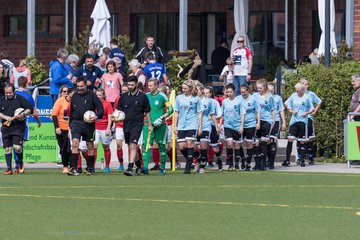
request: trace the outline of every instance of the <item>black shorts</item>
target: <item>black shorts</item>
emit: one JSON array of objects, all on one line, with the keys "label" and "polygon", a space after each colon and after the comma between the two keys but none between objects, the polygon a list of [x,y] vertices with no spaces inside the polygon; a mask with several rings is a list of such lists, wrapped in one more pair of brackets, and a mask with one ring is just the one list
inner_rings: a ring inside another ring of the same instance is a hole
[{"label": "black shorts", "polygon": [[132,143],[137,144],[140,138],[143,127],[142,126],[140,127],[136,127],[132,128],[130,132],[125,132],[124,130],[124,135],[125,143],[128,144]]},{"label": "black shorts", "polygon": [[253,142],[255,140],[255,136],[256,128],[254,127],[250,128],[244,128],[243,137],[243,139],[247,142]]},{"label": "black shorts", "polygon": [[225,139],[226,141],[231,140],[235,142],[242,142],[241,136],[239,132],[235,130],[228,128],[224,128]]},{"label": "black shorts", "polygon": [[73,120],[71,123],[70,127],[71,131],[71,135],[72,139],[76,138],[83,141],[89,142],[93,142],[95,138],[95,123],[90,124],[86,123],[82,120]]},{"label": "black shorts", "polygon": [[208,131],[202,131],[202,134],[199,136],[197,136],[196,143],[205,142],[209,142],[210,140],[210,132]]},{"label": "black shorts", "polygon": [[280,123],[279,121],[275,121],[275,123],[272,129],[270,134],[270,138],[278,139],[277,138],[279,137],[280,129]]},{"label": "black shorts", "polygon": [[210,142],[212,146],[216,146],[219,142],[219,135],[216,131],[215,125],[214,127],[212,124],[212,127],[210,135]]},{"label": "black shorts", "polygon": [[22,145],[24,142],[24,129],[22,128],[10,128],[3,126],[2,126],[1,130],[2,134],[3,146],[4,148],[11,147],[14,145],[18,145],[22,146]]},{"label": "black shorts", "polygon": [[309,140],[314,140],[315,138],[315,130],[314,126],[313,121],[312,119],[308,119],[307,130],[307,136]]},{"label": "black shorts", "polygon": [[265,141],[269,140],[271,131],[271,125],[270,123],[265,121],[261,121],[260,124],[260,128],[258,131],[257,129],[256,138],[262,140],[260,141]]},{"label": "black shorts", "polygon": [[305,141],[307,140],[306,135],[306,127],[305,123],[301,122],[296,122],[296,123],[292,125],[289,127],[288,138],[297,139],[299,141]]},{"label": "black shorts", "polygon": [[183,142],[189,140],[193,140],[194,142],[197,138],[197,131],[195,130],[178,130],[177,141],[178,142]]}]

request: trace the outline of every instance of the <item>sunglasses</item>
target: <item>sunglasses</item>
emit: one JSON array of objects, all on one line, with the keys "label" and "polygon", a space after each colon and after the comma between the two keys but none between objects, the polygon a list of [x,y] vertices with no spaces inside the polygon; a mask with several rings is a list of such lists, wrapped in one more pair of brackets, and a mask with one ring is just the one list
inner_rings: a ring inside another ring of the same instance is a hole
[{"label": "sunglasses", "polygon": [[245,40],[239,40],[236,42],[241,43],[245,42],[243,41]]},{"label": "sunglasses", "polygon": [[68,91],[66,90],[61,91],[64,93],[68,93]]}]

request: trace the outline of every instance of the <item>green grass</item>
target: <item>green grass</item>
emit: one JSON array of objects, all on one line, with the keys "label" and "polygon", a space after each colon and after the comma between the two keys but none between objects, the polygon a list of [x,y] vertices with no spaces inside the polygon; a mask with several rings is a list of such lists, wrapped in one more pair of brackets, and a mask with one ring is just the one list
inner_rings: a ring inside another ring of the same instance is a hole
[{"label": "green grass", "polygon": [[120,239],[301,239],[358,239],[360,218],[356,213],[360,211],[360,175],[271,172],[227,172],[219,173],[210,171],[203,175],[196,174],[184,175],[180,172],[170,173],[165,176],[159,176],[154,171],[148,176],[125,177],[122,173],[113,172],[110,174],[98,173],[94,176],[67,177],[56,170],[30,170],[23,175],[0,176],[0,221],[1,239]]}]

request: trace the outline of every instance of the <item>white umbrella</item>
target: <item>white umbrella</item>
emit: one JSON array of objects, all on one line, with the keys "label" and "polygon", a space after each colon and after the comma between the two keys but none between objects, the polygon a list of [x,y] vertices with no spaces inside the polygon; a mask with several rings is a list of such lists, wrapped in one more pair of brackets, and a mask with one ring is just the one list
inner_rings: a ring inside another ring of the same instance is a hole
[{"label": "white umbrella", "polygon": [[[320,56],[324,55],[325,51],[325,0],[318,0],[318,13],[319,17],[320,27],[322,31],[319,44],[318,51],[318,56]],[[330,43],[331,45],[330,50],[331,54],[336,54],[337,52],[337,48],[334,29],[335,27],[335,9],[334,0],[330,0]]]},{"label": "white umbrella", "polygon": [[91,17],[94,21],[94,24],[91,31],[92,36],[89,39],[89,43],[101,44],[101,49],[105,47],[109,47],[110,45],[110,34],[111,36],[110,22],[108,19],[111,17],[107,6],[105,0],[97,0],[95,6],[91,15]]},{"label": "white umbrella", "polygon": [[250,41],[247,34],[248,30],[248,14],[249,10],[248,5],[248,0],[234,0],[234,20],[235,30],[236,32],[231,45],[231,53],[232,53],[234,49],[238,47],[238,45],[237,40],[239,36],[244,36],[245,40],[245,46],[252,50],[251,42]]}]

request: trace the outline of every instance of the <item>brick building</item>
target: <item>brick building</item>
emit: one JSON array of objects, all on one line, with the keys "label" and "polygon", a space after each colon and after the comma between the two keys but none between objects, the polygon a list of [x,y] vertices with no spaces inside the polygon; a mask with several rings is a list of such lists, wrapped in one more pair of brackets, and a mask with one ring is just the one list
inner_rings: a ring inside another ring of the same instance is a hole
[{"label": "brick building", "polygon": [[[132,41],[136,43],[136,49],[141,47],[144,34],[150,33],[155,35],[159,44],[165,51],[178,48],[179,8],[179,0],[160,1],[156,0],[135,0],[131,1],[117,0],[106,0],[111,15],[112,35],[123,34],[129,35]],[[234,0],[198,0],[188,2],[188,49],[196,48],[208,63],[211,52],[222,39],[230,42],[234,33],[233,12]],[[249,0],[249,37],[253,43],[255,55],[255,64],[254,71],[260,74],[266,72],[266,61],[273,55],[285,56],[285,0]],[[308,55],[318,44],[321,32],[319,24],[316,0],[288,0],[288,27],[288,60],[293,62],[295,53],[298,59]],[[35,54],[38,59],[46,65],[54,58],[57,49],[64,46],[65,42],[64,32],[65,26],[65,1],[36,0],[36,39]],[[16,63],[27,54],[26,24],[27,0],[16,0],[10,1],[0,0],[0,51],[7,51],[10,55],[10,59]],[[76,31],[82,31],[86,25],[92,26],[92,20],[90,16],[96,0],[69,0],[69,40],[73,35],[73,20],[76,16]],[[346,1],[340,0],[335,0],[336,16],[336,24],[335,28],[337,41],[345,36]],[[354,48],[354,56],[360,59],[360,0],[351,0],[354,4],[353,12],[354,34],[353,44]],[[297,31],[294,33],[294,2],[297,2]],[[295,52],[294,35],[298,38]],[[73,2],[77,2],[74,9]]]}]

